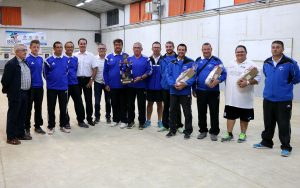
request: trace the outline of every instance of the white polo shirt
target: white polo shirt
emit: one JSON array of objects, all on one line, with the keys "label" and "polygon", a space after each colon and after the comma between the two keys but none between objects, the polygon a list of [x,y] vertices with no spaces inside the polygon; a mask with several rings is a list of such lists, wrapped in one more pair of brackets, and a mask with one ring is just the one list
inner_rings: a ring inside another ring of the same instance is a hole
[{"label": "white polo shirt", "polygon": [[94,54],[90,53],[91,52],[86,51],[83,53],[79,52],[74,53],[74,57],[75,55],[78,59],[78,65],[77,76],[80,77],[91,77],[92,75],[92,68],[96,68],[97,66],[96,58],[95,58]]},{"label": "white polo shirt", "polygon": [[244,88],[240,88],[237,83],[242,73],[244,73],[247,69],[251,67],[255,67],[257,68],[259,72],[257,76],[254,79],[259,83],[261,79],[261,71],[259,67],[253,62],[249,60],[246,60],[242,63],[238,63],[234,60],[224,65],[227,72],[227,77],[225,83],[225,104],[230,106],[247,109],[252,109],[253,107],[254,93],[254,87],[253,85],[249,85]]},{"label": "white polo shirt", "polygon": [[95,56],[96,60],[98,69],[95,79],[96,82],[99,83],[104,84],[103,74],[104,66],[105,58],[102,59],[99,55],[97,55]]}]

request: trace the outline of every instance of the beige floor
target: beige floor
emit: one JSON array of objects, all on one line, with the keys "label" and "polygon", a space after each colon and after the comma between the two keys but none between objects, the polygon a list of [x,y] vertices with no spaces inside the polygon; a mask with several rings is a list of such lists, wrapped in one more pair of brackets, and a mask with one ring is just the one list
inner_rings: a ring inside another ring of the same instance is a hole
[{"label": "beige floor", "polygon": [[[276,131],[275,146],[273,150],[260,150],[252,149],[252,145],[260,140],[260,134],[263,128],[262,115],[262,100],[257,98],[255,102],[255,120],[251,122],[246,143],[239,144],[235,141],[230,143],[212,142],[209,138],[200,141],[195,138],[198,134],[195,99],[192,104],[194,119],[193,118],[194,131],[190,140],[184,140],[182,134],[168,140],[163,133],[156,132],[156,114],[154,113],[152,127],[141,131],[136,128],[132,130],[126,129],[122,130],[118,127],[112,128],[102,122],[94,127],[83,129],[76,126],[73,104],[69,103],[72,122],[72,134],[63,134],[57,129],[54,136],[33,134],[33,141],[23,141],[21,145],[15,146],[6,144],[6,136],[5,132],[7,105],[6,95],[0,94],[0,105],[0,155],[1,159],[0,170],[0,188],[70,188],[135,187],[170,187],[174,188],[207,187],[247,187],[251,188],[258,187],[275,187],[294,188],[299,187],[300,181],[300,103],[295,103],[293,107],[292,128],[292,145],[294,149],[292,154],[288,159],[280,156],[280,145]],[[220,126],[222,135],[225,129],[225,121],[220,112]],[[43,118],[47,123],[46,102],[44,99],[43,108]],[[220,111],[223,112],[224,102],[223,93],[221,97]],[[237,125],[233,134],[237,137],[239,130]]]}]

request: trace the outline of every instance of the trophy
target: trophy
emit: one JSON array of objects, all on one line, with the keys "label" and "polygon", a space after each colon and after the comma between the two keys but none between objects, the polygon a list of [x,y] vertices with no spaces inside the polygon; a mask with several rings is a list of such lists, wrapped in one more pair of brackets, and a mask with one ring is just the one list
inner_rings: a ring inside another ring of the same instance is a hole
[{"label": "trophy", "polygon": [[210,72],[205,81],[205,84],[208,85],[216,79],[218,79],[220,76],[222,72],[222,67],[220,65],[216,65],[218,66],[215,66],[213,70]]},{"label": "trophy", "polygon": [[240,76],[240,79],[238,80],[246,80],[248,81],[252,79],[257,76],[258,72],[257,68],[253,66],[250,67],[243,72]]},{"label": "trophy", "polygon": [[180,74],[176,80],[176,83],[185,82],[194,76],[196,72],[197,68],[197,64],[195,63],[192,64],[194,65],[190,68],[184,71]]},{"label": "trophy", "polygon": [[119,66],[120,64],[120,69],[121,83],[124,84],[128,84],[133,82],[134,81],[133,77],[132,68],[132,62],[128,62],[127,57],[128,59],[128,55],[127,54],[123,54],[123,60],[120,61]]}]

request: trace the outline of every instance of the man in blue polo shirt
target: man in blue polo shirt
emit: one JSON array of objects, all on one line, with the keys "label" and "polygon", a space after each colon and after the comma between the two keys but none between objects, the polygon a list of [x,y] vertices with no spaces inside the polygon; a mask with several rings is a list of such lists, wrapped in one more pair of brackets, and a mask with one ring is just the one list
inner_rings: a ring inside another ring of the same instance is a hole
[{"label": "man in blue polo shirt", "polygon": [[55,131],[55,111],[56,101],[58,97],[60,112],[60,130],[66,133],[70,133],[70,129],[66,129],[67,120],[66,115],[67,110],[68,86],[68,61],[69,61],[67,57],[62,55],[63,47],[61,42],[57,41],[53,44],[54,54],[47,59],[44,66],[44,72],[47,85],[47,95],[48,117],[48,134],[53,135]]},{"label": "man in blue polo shirt", "polygon": [[122,65],[124,61],[124,59],[127,59],[128,55],[127,53],[122,52],[123,46],[123,41],[120,39],[116,39],[113,41],[114,47],[114,52],[110,54],[106,57],[107,59],[104,64],[103,76],[105,84],[105,88],[110,94],[113,113],[113,122],[110,127],[114,127],[120,125],[120,127],[126,127],[127,119],[127,90],[123,85],[121,82],[121,75]]},{"label": "man in blue polo shirt", "polygon": [[31,87],[30,91],[29,98],[27,113],[25,124],[25,134],[26,134],[30,135],[31,121],[31,117],[32,105],[34,101],[34,122],[35,132],[39,134],[45,134],[45,132],[41,127],[43,124],[42,114],[42,110],[43,92],[44,94],[43,85],[42,75],[43,67],[43,58],[38,55],[40,48],[40,41],[38,40],[32,40],[30,43],[30,48],[31,52],[27,58],[26,57],[26,61],[30,69],[31,73]]},{"label": "man in blue polo shirt", "polygon": [[265,76],[265,85],[263,95],[264,99],[263,103],[264,123],[264,130],[261,135],[262,140],[259,144],[254,144],[253,148],[273,148],[274,143],[272,142],[277,122],[279,133],[279,137],[281,144],[281,154],[283,157],[287,157],[291,154],[292,148],[290,144],[291,134],[291,126],[290,121],[292,113],[293,85],[300,82],[300,78],[299,67],[296,61],[288,57],[283,54],[284,50],[284,43],[281,41],[273,41],[271,47],[272,53],[272,57],[265,60],[263,67],[263,72]]},{"label": "man in blue polo shirt", "polygon": [[192,132],[193,132],[192,121],[192,113],[191,106],[192,102],[191,93],[191,87],[195,80],[195,76],[193,76],[189,79],[185,81],[181,81],[177,82],[176,80],[181,73],[193,67],[194,61],[191,59],[185,56],[188,47],[184,44],[179,44],[177,48],[178,56],[175,60],[171,61],[171,62],[168,66],[167,78],[170,89],[170,122],[169,120],[170,129],[169,133],[165,136],[170,137],[175,136],[177,131],[176,121],[176,117],[178,114],[178,108],[182,106],[185,119],[185,130],[183,131],[184,135],[184,139],[189,139]]},{"label": "man in blue polo shirt", "polygon": [[145,56],[141,53],[143,49],[141,43],[137,42],[133,44],[133,51],[134,55],[128,58],[128,63],[131,64],[132,71],[132,75],[135,82],[128,84],[129,89],[128,90],[128,127],[129,129],[134,127],[135,123],[134,124],[135,114],[135,100],[137,97],[138,107],[138,114],[139,128],[141,131],[144,127],[145,129],[146,115],[146,94],[145,90],[146,88],[146,84],[145,80],[148,76],[152,74],[152,68],[150,64],[149,58]]},{"label": "man in blue polo shirt", "polygon": [[[72,97],[74,104],[75,111],[77,118],[78,126],[81,127],[85,128],[89,128],[89,126],[84,122],[85,116],[84,108],[83,103],[81,96],[80,89],[78,83],[77,75],[78,65],[78,59],[77,57],[73,55],[74,47],[74,43],[71,41],[69,41],[65,43],[65,53],[68,58],[68,102],[70,97]],[[68,112],[67,113],[67,120],[66,129],[71,129],[70,122],[70,118]]]},{"label": "man in blue polo shirt", "polygon": [[[219,83],[223,82],[226,78],[227,74],[222,62],[220,59],[212,55],[212,49],[211,44],[205,42],[202,46],[203,59],[199,58],[196,61],[197,65],[197,70],[196,81],[194,86],[193,95],[197,97],[198,119],[198,124],[200,129],[199,131],[200,133],[197,138],[202,139],[206,137],[208,132],[207,123],[207,107],[209,107],[210,115],[211,127],[209,131],[210,136],[212,141],[217,141],[218,137],[216,136],[220,133],[219,124],[219,104],[220,98]],[[222,72],[219,77],[208,84],[204,83],[210,73],[216,66],[222,67]]]}]

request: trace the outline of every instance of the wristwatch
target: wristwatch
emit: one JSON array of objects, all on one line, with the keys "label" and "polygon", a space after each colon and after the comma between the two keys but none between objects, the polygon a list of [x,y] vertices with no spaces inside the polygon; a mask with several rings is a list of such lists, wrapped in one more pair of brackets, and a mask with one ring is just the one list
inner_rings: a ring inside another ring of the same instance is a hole
[{"label": "wristwatch", "polygon": [[247,82],[247,86],[251,84],[250,83],[248,79]]},{"label": "wristwatch", "polygon": [[89,79],[94,81],[94,78],[92,77]]}]

